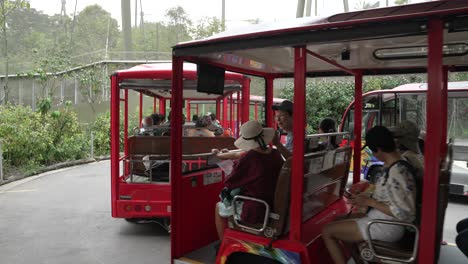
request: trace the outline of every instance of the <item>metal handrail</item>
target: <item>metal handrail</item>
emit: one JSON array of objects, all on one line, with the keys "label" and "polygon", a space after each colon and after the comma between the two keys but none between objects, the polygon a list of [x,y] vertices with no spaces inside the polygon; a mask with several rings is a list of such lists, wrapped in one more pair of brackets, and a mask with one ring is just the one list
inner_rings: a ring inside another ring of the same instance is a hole
[{"label": "metal handrail", "polygon": [[[397,261],[408,263],[409,263],[413,262],[416,258],[418,250],[419,236],[419,230],[417,226],[411,223],[403,222],[399,221],[385,220],[381,220],[375,219],[368,222],[366,232],[369,239],[368,244],[369,242],[369,247],[372,253],[375,257],[388,260]],[[377,224],[379,223],[383,224],[396,225],[410,227],[414,229],[415,231],[415,240],[413,245],[413,249],[412,256],[408,259],[397,258],[385,256],[377,254],[372,243],[372,240],[370,234],[370,228],[373,224]]]},{"label": "metal handrail", "polygon": [[265,215],[262,227],[259,229],[254,228],[244,225],[240,224],[239,220],[238,222],[235,216],[233,217],[235,225],[236,225],[247,230],[253,231],[256,232],[263,232],[266,228],[268,223],[268,219],[270,214],[270,208],[267,202],[263,201],[263,200],[250,197],[241,195],[235,195],[232,201],[233,210],[235,215],[237,211],[237,207],[236,202],[239,200],[248,200],[264,204],[266,209],[265,211]]}]

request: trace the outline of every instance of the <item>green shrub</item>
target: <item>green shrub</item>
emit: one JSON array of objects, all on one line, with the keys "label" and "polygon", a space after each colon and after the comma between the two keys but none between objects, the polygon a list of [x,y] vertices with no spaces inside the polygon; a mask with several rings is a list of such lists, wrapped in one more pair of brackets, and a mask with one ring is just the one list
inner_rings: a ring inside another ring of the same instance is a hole
[{"label": "green shrub", "polygon": [[[98,115],[96,119],[93,123],[91,127],[92,132],[94,136],[94,155],[110,155],[110,112],[108,111]],[[138,126],[138,108],[131,117],[129,115],[128,134],[129,136],[133,135],[133,128]],[[123,126],[124,119],[121,113],[120,118],[120,151],[123,151],[123,141],[124,137]]]},{"label": "green shrub", "polygon": [[55,111],[51,113],[43,112],[34,112],[30,107],[6,105],[8,106],[0,106],[0,138],[3,139],[3,155],[6,163],[12,166],[25,168],[52,164],[53,163],[85,157],[87,148],[85,138],[81,128],[77,120],[77,115],[67,107],[59,111]]}]

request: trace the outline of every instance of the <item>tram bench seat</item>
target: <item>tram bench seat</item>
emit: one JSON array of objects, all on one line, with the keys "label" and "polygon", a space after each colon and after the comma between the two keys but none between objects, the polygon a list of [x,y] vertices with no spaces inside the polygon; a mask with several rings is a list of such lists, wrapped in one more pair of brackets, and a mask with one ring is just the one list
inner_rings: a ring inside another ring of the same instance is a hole
[{"label": "tram bench seat", "polygon": [[[363,260],[369,263],[384,263],[389,260],[395,263],[415,263],[417,258],[417,252],[419,233],[419,229],[415,224],[400,221],[378,220],[371,220],[366,231],[368,237],[372,237],[369,231],[371,226],[375,224],[381,224],[400,225],[406,228],[404,236],[398,242],[389,242],[377,240],[371,240],[367,242],[362,242],[357,244],[357,248],[353,249],[353,257],[358,264],[365,263]],[[358,253],[354,250],[358,249]]]},{"label": "tram bench seat", "polygon": [[[228,222],[229,228],[236,230],[247,232],[257,235],[272,238],[277,238],[282,234],[288,214],[290,186],[291,166],[292,158],[288,158],[285,162],[282,167],[278,177],[277,184],[276,184],[272,209],[267,208],[265,213],[269,216],[263,224],[247,224],[234,219],[234,217],[230,217]],[[240,195],[234,197],[233,204],[235,206],[237,200],[243,200],[252,199],[252,198]]]},{"label": "tram bench seat", "polygon": [[[132,173],[136,175],[149,176],[149,174],[142,160],[143,156],[149,156],[150,161],[158,160],[165,161],[169,161],[170,157],[170,150],[171,138],[162,136],[133,136],[128,138],[128,155],[130,160],[133,160],[132,165]],[[182,140],[184,166],[185,170],[201,169],[206,163],[206,159],[209,155],[196,157],[196,154],[211,153],[211,150],[215,148],[220,149],[236,149],[234,145],[235,138],[230,137],[183,137]]]},{"label": "tram bench seat", "polygon": [[[317,200],[320,207],[313,203],[307,215],[302,216],[304,221],[314,216],[343,195],[348,175],[351,149],[348,145],[334,150],[306,153],[304,157],[304,178],[305,182],[304,187],[304,194],[308,199]],[[266,214],[269,216],[264,223],[255,225],[249,224],[248,225],[231,217],[229,219],[229,227],[233,229],[250,233],[261,236],[277,238],[283,235],[286,228],[285,225],[288,221],[290,204],[290,192],[291,166],[292,158],[289,158],[284,164],[280,172],[275,189],[275,193],[271,210],[267,210]],[[312,162],[322,161],[324,164],[327,157],[331,157],[333,161],[331,167],[327,168]],[[234,201],[253,198],[241,196],[234,197],[233,206],[237,205]],[[267,204],[263,201],[257,201],[262,203]],[[304,208],[311,205],[304,205]]]},{"label": "tram bench seat", "polygon": [[[353,257],[357,263],[363,263],[362,259],[372,262],[382,263],[389,260],[399,261],[405,263],[416,263],[417,259],[419,236],[419,223],[412,224],[396,221],[392,221],[372,220],[369,225],[380,222],[390,222],[399,225],[409,226],[416,232],[406,231],[404,237],[397,242],[393,243],[375,240],[358,244],[358,248],[359,252],[356,252],[356,248],[352,249]],[[448,144],[447,148],[448,156],[441,166],[439,182],[439,201],[437,209],[436,241],[441,241],[443,228],[444,224],[445,212],[448,202],[450,179],[450,169],[453,161],[452,158],[452,144]],[[422,202],[420,194],[418,195],[417,206],[418,214],[419,216]],[[422,189],[422,179],[418,184],[418,189]],[[436,255],[439,255],[440,246],[436,248],[437,252]],[[368,233],[369,228],[368,227],[367,233],[368,237],[373,237]]]}]

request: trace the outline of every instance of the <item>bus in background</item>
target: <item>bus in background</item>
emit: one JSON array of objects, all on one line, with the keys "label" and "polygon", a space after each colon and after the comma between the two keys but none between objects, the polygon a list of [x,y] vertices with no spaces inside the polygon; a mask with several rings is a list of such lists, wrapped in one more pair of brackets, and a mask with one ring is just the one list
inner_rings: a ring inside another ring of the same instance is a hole
[{"label": "bus in background", "polygon": [[[426,117],[427,83],[412,83],[399,86],[393,89],[385,90],[373,91],[363,94],[362,113],[362,139],[367,131],[374,126],[381,125],[388,127],[397,126],[401,121],[408,120],[413,122],[421,129],[420,140],[420,147],[423,152],[424,148],[424,142],[426,131],[427,122]],[[448,82],[448,115],[447,138],[454,139],[455,148],[460,144],[466,144],[468,140],[468,82]],[[451,170],[452,172],[450,188],[450,193],[458,195],[468,195],[468,170],[466,161],[462,161],[454,160]],[[354,126],[354,101],[347,108],[343,116],[340,126],[340,131],[348,132],[352,133]],[[375,159],[367,148],[362,151],[361,168],[364,172]]]},{"label": "bus in background", "polygon": [[[177,44],[173,48],[173,87],[172,102],[174,117],[171,150],[171,193],[172,197],[171,226],[171,263],[194,263],[202,261],[206,263],[334,263],[322,237],[323,227],[339,217],[347,217],[352,208],[343,194],[349,171],[351,151],[350,146],[341,146],[334,151],[328,150],[309,153],[309,142],[315,142],[304,135],[306,101],[305,96],[306,78],[350,75],[354,77],[354,93],[356,104],[361,106],[363,76],[426,73],[428,77],[426,142],[425,147],[425,175],[415,213],[420,215],[420,221],[409,222],[372,220],[366,223],[368,239],[355,257],[360,264],[365,261],[381,263],[466,263],[466,258],[457,248],[441,245],[447,200],[453,149],[446,139],[448,110],[444,100],[448,95],[446,87],[448,72],[466,71],[468,67],[468,3],[464,0],[450,0],[366,10],[339,14],[324,18],[308,17],[291,21],[257,25],[238,31],[224,32],[205,39]],[[275,78],[294,78],[293,141],[292,159],[288,159],[279,174],[272,205],[253,197],[237,196],[233,199],[254,201],[264,204],[264,222],[251,225],[235,218],[229,220],[230,224],[224,231],[216,258],[209,244],[218,240],[213,215],[219,194],[199,196],[203,189],[198,180],[182,173],[183,150],[181,117],[183,102],[183,70],[186,61],[200,65],[209,65],[218,71],[231,71],[265,78],[266,110],[266,124],[272,128],[274,124],[272,107],[273,85]],[[393,243],[375,240],[369,226],[374,224],[400,226],[399,230],[411,229],[409,236]],[[353,142],[355,147],[361,146],[361,133],[362,109],[358,106],[354,112]],[[354,168],[353,175],[354,184],[360,181],[360,151],[353,151]],[[201,251],[208,247],[208,258],[202,259]]]},{"label": "bus in background", "polygon": [[[124,123],[120,123],[120,118],[111,121],[111,189],[112,216],[116,218],[123,218],[130,222],[156,221],[170,232],[171,198],[169,166],[170,162],[171,128],[169,124],[153,126],[141,129],[143,117],[144,101],[153,103],[152,110],[156,113],[166,115],[166,102],[171,99],[172,64],[168,63],[138,65],[126,70],[117,71],[111,77],[111,112],[113,116],[121,117]],[[236,92],[240,95],[241,101],[229,108],[238,112],[240,119],[244,122],[248,121],[249,115],[248,108],[243,108],[241,102],[248,107],[250,79],[244,75],[235,73],[227,72],[224,77],[224,90],[217,94],[210,94],[197,92],[197,65],[186,63],[184,73],[184,101],[195,100],[205,100],[215,102],[218,107]],[[218,137],[184,137],[184,158],[182,170],[184,174],[202,174],[203,184],[207,185],[221,181],[222,176],[220,170],[208,165],[207,160],[213,148],[224,149],[234,149],[234,137],[216,136]],[[135,126],[133,135],[129,135],[129,95],[132,91],[140,94],[138,127]],[[184,126],[184,131],[195,129],[193,124]],[[144,100],[146,96],[152,100]]]}]

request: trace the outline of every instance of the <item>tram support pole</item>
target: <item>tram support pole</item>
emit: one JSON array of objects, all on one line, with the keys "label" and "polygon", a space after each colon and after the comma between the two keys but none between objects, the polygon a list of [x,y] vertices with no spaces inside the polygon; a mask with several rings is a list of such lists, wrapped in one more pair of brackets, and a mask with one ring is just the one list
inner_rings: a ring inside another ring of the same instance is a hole
[{"label": "tram support pole", "polygon": [[143,93],[141,92],[139,92],[139,117],[140,127],[142,127],[142,123],[143,119],[142,121],[143,113]]},{"label": "tram support pole", "polygon": [[159,101],[159,113],[165,115],[166,115],[166,102],[164,98],[160,98]]},{"label": "tram support pole", "polygon": [[[290,213],[291,217],[290,226],[290,239],[296,241],[301,241],[302,235],[303,188],[304,182],[303,168],[304,168],[304,143],[305,136],[304,132],[305,116],[305,97],[306,69],[306,59],[307,55],[305,46],[294,47],[295,60],[294,79],[294,95],[293,118],[294,123],[293,128],[293,135],[294,139],[293,144],[292,174],[291,189],[291,204]],[[267,104],[267,114],[272,106]]]},{"label": "tram support pole", "polygon": [[242,121],[241,119],[242,124],[248,121],[249,121],[250,115],[250,87],[251,79],[246,77],[244,77],[242,87],[242,111],[241,109],[242,115]]},{"label": "tram support pole", "polygon": [[186,116],[187,114],[186,119],[188,121],[192,121],[191,114],[191,107],[190,100],[187,100],[186,103]]},{"label": "tram support pole", "polygon": [[110,115],[111,125],[111,165],[111,201],[112,217],[117,217],[117,204],[118,184],[119,175],[120,171],[119,162],[120,154],[119,156],[120,140],[119,132],[120,124],[120,93],[118,85],[118,78],[116,74],[111,75],[111,111]]},{"label": "tram support pole", "polygon": [[228,120],[227,122],[228,117],[227,115],[228,109],[227,111],[228,105],[228,100],[226,96],[224,99],[223,97],[223,109],[222,113],[223,117],[222,123],[224,128],[228,128]]},{"label": "tram support pole", "polygon": [[428,63],[427,78],[428,82],[427,97],[427,131],[425,143],[425,156],[424,158],[425,170],[422,195],[422,205],[420,235],[419,253],[418,263],[422,264],[433,263],[437,263],[438,254],[436,249],[440,248],[440,241],[437,241],[438,209],[439,203],[439,179],[441,159],[441,145],[447,139],[442,137],[442,128],[447,121],[442,113],[448,109],[442,109],[443,105],[442,101],[443,95],[443,56],[442,52],[443,42],[443,21],[439,19],[430,19],[428,26]]},{"label": "tram support pole", "polygon": [[362,112],[362,93],[363,77],[361,72],[355,72],[355,92],[354,96],[355,100],[354,119],[355,120],[354,125],[354,129],[353,136],[354,134],[353,167],[353,183],[356,183],[360,181],[361,159],[361,146],[362,138],[361,134],[362,128]]},{"label": "tram support pole", "polygon": [[273,108],[272,110],[273,102],[273,88],[274,78],[271,76],[267,76],[266,79],[266,90],[265,107],[266,107],[265,111],[266,115],[265,116],[265,120],[267,127],[273,127],[274,122],[273,117]]},{"label": "tram support pole", "polygon": [[171,165],[170,163],[171,187],[171,251],[171,260],[180,257],[181,250],[180,246],[183,234],[180,232],[181,228],[180,216],[182,212],[181,200],[181,184],[182,180],[181,176],[182,166],[182,124],[183,90],[183,58],[174,56],[173,57],[172,63],[173,67],[171,107],[171,134],[170,155]]}]

